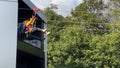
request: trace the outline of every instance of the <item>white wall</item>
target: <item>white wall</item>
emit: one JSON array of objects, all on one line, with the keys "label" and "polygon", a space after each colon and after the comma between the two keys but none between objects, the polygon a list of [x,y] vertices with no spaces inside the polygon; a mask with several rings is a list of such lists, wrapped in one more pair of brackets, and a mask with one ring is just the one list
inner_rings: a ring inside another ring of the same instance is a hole
[{"label": "white wall", "polygon": [[7,1],[0,1],[0,68],[17,68],[15,67],[16,65],[16,55],[17,41],[17,14],[18,6],[17,2]]},{"label": "white wall", "polygon": [[17,0],[2,0],[5,1],[19,1]]}]

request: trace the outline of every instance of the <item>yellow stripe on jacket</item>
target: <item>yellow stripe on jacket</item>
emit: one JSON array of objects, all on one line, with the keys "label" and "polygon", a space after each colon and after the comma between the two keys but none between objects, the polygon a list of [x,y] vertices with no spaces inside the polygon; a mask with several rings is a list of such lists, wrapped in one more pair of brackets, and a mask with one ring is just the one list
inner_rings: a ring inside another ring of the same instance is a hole
[{"label": "yellow stripe on jacket", "polygon": [[25,23],[25,26],[27,26],[31,24],[32,26],[35,22],[35,19],[37,18],[30,18],[30,20]]}]

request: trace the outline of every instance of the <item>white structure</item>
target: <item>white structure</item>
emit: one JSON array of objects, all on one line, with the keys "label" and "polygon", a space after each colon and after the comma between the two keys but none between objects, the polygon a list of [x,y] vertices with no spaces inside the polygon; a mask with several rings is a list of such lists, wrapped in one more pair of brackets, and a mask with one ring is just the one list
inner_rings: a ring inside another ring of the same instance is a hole
[{"label": "white structure", "polygon": [[18,13],[17,15],[18,11],[18,5],[17,0],[0,0],[0,26],[1,24],[0,29],[0,68],[15,68],[16,66],[16,56],[17,40],[17,19],[18,15],[17,17]]}]

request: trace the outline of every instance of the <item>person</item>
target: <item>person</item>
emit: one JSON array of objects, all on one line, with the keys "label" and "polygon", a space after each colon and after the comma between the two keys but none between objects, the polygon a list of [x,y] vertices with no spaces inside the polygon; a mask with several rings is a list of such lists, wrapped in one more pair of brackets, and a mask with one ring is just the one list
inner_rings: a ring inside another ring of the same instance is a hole
[{"label": "person", "polygon": [[27,33],[25,34],[30,33],[37,30],[42,32],[46,34],[47,35],[51,34],[49,33],[51,32],[47,32],[47,29],[44,29],[38,28],[34,26],[36,18],[37,17],[33,16],[28,20],[27,19],[24,23],[24,26],[26,30],[25,33]]},{"label": "person", "polygon": [[20,23],[18,23],[18,28],[16,29],[18,29],[17,33],[18,33],[17,37],[19,38],[17,39],[23,40],[25,38],[24,27],[24,23],[22,22]]},{"label": "person", "polygon": [[[25,35],[27,38],[30,37],[32,37],[33,40],[33,38],[36,39],[41,39],[39,38],[38,38],[32,35],[31,33],[37,30],[46,34],[47,35],[51,34],[49,33],[51,32],[47,32],[47,29],[42,29],[35,26],[36,16],[36,12],[40,10],[41,9],[35,8],[32,9],[33,11],[32,17],[24,21],[22,22],[24,23],[19,23],[18,26],[18,38],[24,38]],[[22,35],[23,35],[23,36],[22,37]],[[28,36],[28,35],[29,35],[30,36]]]},{"label": "person", "polygon": [[47,32],[46,29],[43,29],[34,27],[35,22],[36,18],[36,14],[38,13],[35,13],[41,10],[38,8],[32,8],[33,12],[32,17],[30,19],[25,21],[25,25],[26,31],[25,33],[30,33],[37,30],[40,31],[41,31],[47,35],[51,34],[49,33],[51,32]]}]

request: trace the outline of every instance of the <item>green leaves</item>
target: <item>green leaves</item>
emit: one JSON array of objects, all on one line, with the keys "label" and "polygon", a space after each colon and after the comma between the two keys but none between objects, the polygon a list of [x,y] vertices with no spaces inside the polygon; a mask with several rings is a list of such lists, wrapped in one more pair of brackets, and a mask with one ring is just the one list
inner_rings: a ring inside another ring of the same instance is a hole
[{"label": "green leaves", "polygon": [[[120,61],[120,59],[118,58],[118,54],[120,56],[117,49],[120,42],[120,39],[119,39],[120,34],[117,33],[111,33],[112,34],[104,35],[104,36],[97,36],[92,39],[91,44],[90,46],[95,48],[92,49],[93,52],[95,52],[95,56],[93,56],[92,58],[100,59],[99,60],[104,61],[103,63],[106,64],[108,67],[111,67],[111,64],[113,66],[114,65],[114,67],[116,67],[116,65],[115,66],[113,62],[117,63],[119,65],[120,63],[118,62],[118,60]],[[118,59],[118,60],[115,60],[115,59]],[[95,57],[97,55],[97,57]],[[104,66],[103,64],[102,66]]]},{"label": "green leaves", "polygon": [[[107,15],[107,13],[105,17],[103,15],[99,15],[99,14],[100,13],[95,11],[106,9],[105,4],[104,6],[103,0],[84,0],[84,2],[76,7],[75,10],[72,10],[71,14],[72,15],[65,18],[60,15],[56,14],[53,10],[53,7],[56,7],[54,4],[51,9],[50,7],[45,10],[45,13],[47,17],[48,21],[48,30],[52,32],[51,33],[48,37],[48,67],[51,68],[119,68],[120,66],[120,43],[120,34],[119,30],[120,30],[119,22],[120,22],[119,18],[119,14],[115,14],[119,12],[119,8],[112,10],[109,14],[107,19],[110,19],[109,21],[107,20],[105,20]],[[112,19],[109,18],[110,15]]]}]

